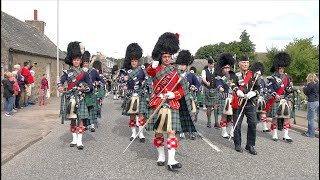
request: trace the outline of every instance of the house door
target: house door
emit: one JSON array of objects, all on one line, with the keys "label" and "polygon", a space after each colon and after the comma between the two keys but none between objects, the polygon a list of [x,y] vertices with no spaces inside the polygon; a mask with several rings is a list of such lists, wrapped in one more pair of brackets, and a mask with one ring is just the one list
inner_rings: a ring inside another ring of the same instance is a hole
[{"label": "house door", "polygon": [[51,80],[50,71],[50,64],[47,64],[46,68],[46,72],[48,81],[49,87],[47,91],[47,97],[50,98],[50,91],[51,87],[50,80],[51,82],[50,78]]}]

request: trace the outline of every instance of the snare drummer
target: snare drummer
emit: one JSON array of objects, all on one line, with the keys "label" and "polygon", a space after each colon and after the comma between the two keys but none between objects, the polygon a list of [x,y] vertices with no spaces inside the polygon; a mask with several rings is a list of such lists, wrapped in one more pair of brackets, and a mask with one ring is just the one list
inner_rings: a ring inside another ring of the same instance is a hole
[{"label": "snare drummer", "polygon": [[226,138],[230,137],[227,131],[227,124],[230,123],[231,125],[230,132],[229,132],[231,137],[233,137],[233,128],[234,124],[232,116],[232,109],[231,105],[232,99],[232,90],[230,86],[230,82],[231,84],[235,79],[236,78],[235,74],[231,69],[231,67],[235,64],[235,60],[230,53],[223,53],[219,58],[218,63],[215,69],[215,71],[217,75],[216,79],[217,89],[218,87],[220,94],[221,92],[221,98],[220,96],[219,101],[218,114],[222,115],[221,119],[220,124],[222,130],[221,133],[222,137]]},{"label": "snare drummer", "polygon": [[271,76],[267,77],[268,81],[267,85],[270,92],[273,97],[268,101],[266,109],[268,113],[268,117],[272,118],[271,128],[272,134],[272,138],[274,141],[278,141],[277,128],[277,119],[279,122],[280,118],[284,118],[283,129],[283,140],[287,142],[292,142],[292,138],[288,136],[288,131],[290,127],[291,110],[284,111],[279,114],[277,114],[278,109],[280,104],[280,100],[282,100],[284,106],[289,106],[291,108],[291,103],[287,97],[291,90],[289,76],[284,72],[284,68],[289,66],[291,62],[291,57],[287,53],[283,52],[279,52],[279,53],[275,55],[272,67],[270,71],[274,73]]},{"label": "snare drummer", "polygon": [[122,106],[123,110],[122,111],[122,115],[130,116],[129,127],[131,128],[132,134],[129,141],[132,141],[136,135],[136,115],[140,119],[138,120],[139,126],[139,131],[142,130],[139,136],[140,142],[145,142],[145,138],[143,134],[143,127],[145,123],[144,115],[147,109],[146,104],[146,100],[144,94],[144,89],[142,85],[145,79],[145,70],[144,65],[138,66],[139,60],[142,56],[142,48],[136,43],[132,43],[128,45],[126,52],[123,68],[120,72],[119,79],[120,83],[125,84],[122,89],[126,92]]}]

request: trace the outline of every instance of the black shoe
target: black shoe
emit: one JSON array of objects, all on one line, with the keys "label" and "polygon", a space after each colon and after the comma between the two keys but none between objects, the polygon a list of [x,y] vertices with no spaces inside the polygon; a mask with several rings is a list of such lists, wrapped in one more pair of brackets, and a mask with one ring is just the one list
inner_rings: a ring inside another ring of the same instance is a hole
[{"label": "black shoe", "polygon": [[211,128],[211,123],[209,121],[207,124],[208,129],[209,128]]},{"label": "black shoe", "polygon": [[80,150],[83,150],[84,146],[82,145],[76,147]]},{"label": "black shoe", "polygon": [[165,162],[158,161],[157,164],[159,166],[164,166],[165,164]]},{"label": "black shoe", "polygon": [[140,138],[140,142],[144,143],[145,142],[145,138]]},{"label": "black shoe", "polygon": [[238,152],[242,153],[243,151],[242,147],[239,145],[237,146],[235,146],[235,150]]},{"label": "black shoe", "polygon": [[77,145],[75,144],[71,144],[70,142],[70,147],[73,147]]},{"label": "black shoe", "polygon": [[197,139],[196,138],[194,134],[192,132],[190,135],[190,139],[193,140]]},{"label": "black shoe", "polygon": [[134,138],[135,137],[130,137],[129,141],[130,140],[131,142]]},{"label": "black shoe", "polygon": [[290,143],[294,142],[292,141],[294,140],[290,139],[283,138],[284,141]]},{"label": "black shoe", "polygon": [[221,129],[221,126],[219,124],[215,123],[214,128],[219,129]]},{"label": "black shoe", "polygon": [[257,155],[257,151],[254,149],[254,146],[248,146],[248,145],[244,148],[249,151],[250,154]]},{"label": "black shoe", "polygon": [[271,132],[271,130],[269,129],[267,130],[263,130],[263,132]]},{"label": "black shoe", "polygon": [[169,171],[178,171],[176,170],[182,167],[182,164],[180,163],[176,163],[178,164],[171,165],[167,165]]},{"label": "black shoe", "polygon": [[95,132],[95,128],[91,128],[91,132]]}]

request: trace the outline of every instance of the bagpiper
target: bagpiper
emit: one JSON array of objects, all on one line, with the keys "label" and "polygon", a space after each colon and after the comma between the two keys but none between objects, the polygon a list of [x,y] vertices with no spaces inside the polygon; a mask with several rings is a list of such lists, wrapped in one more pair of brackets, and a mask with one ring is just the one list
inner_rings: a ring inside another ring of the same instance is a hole
[{"label": "bagpiper", "polygon": [[[147,73],[152,77],[153,83],[153,89],[154,91],[150,99],[150,105],[152,110],[152,114],[156,114],[147,126],[146,129],[150,131],[155,131],[154,145],[157,149],[158,153],[157,166],[164,166],[166,162],[164,148],[164,133],[168,133],[167,145],[168,147],[168,159],[167,166],[169,171],[175,171],[182,167],[182,164],[175,160],[175,154],[178,147],[178,141],[175,135],[175,131],[181,131],[181,123],[179,117],[179,112],[180,104],[178,100],[184,96],[184,91],[182,86],[179,81],[181,80],[175,67],[176,66],[171,65],[172,55],[178,52],[179,48],[179,43],[178,34],[175,34],[167,32],[160,36],[153,50],[152,54],[153,62],[147,67]],[[157,108],[158,112],[154,112]],[[162,102],[164,105],[160,106]]]},{"label": "bagpiper", "polygon": [[200,95],[201,91],[201,78],[197,75],[196,74],[197,70],[196,67],[192,66],[191,68],[190,66],[189,73],[187,75],[187,79],[189,83],[190,87],[189,90],[190,88],[191,95],[193,99],[193,103],[191,104],[195,103],[196,107],[196,112],[194,112],[194,108],[193,107],[194,122],[197,122],[199,111],[198,95]]},{"label": "bagpiper", "polygon": [[231,87],[234,93],[233,94],[232,109],[233,107],[233,118],[235,123],[234,132],[234,136],[233,141],[234,139],[235,150],[242,153],[243,151],[241,145],[242,141],[241,134],[241,125],[245,114],[247,118],[248,127],[247,134],[247,140],[245,149],[249,151],[250,154],[257,155],[257,151],[255,150],[256,134],[256,119],[255,98],[259,94],[260,90],[260,86],[256,82],[259,77],[259,73],[254,73],[249,70],[249,59],[245,56],[240,57],[239,67],[240,71],[236,73],[236,81],[231,83]]},{"label": "bagpiper", "polygon": [[[180,119],[182,131],[180,133],[180,138],[184,138],[185,137],[185,133],[189,135],[190,139],[195,140],[197,132],[196,128],[194,124],[195,114],[197,110],[196,103],[195,104],[196,96],[192,96],[192,92],[195,92],[200,87],[200,83],[196,77],[193,73],[187,73],[187,77],[181,80],[180,83],[184,86],[189,87],[184,92],[184,96],[178,100],[180,105],[179,112]],[[188,66],[192,64],[194,60],[193,56],[191,54],[188,50],[181,50],[178,55],[175,63],[177,67],[176,67],[178,70],[178,74],[182,75],[180,74],[187,72]]]},{"label": "bagpiper", "polygon": [[[76,146],[80,150],[84,148],[82,141],[82,137],[84,130],[83,121],[89,117],[89,112],[84,100],[85,96],[85,93],[92,91],[92,83],[90,79],[89,74],[80,67],[81,63],[81,58],[84,52],[84,47],[81,43],[76,41],[77,42],[69,42],[67,50],[67,55],[65,59],[65,63],[71,66],[70,69],[63,71],[63,75],[61,76],[60,80],[57,84],[57,88],[59,92],[63,92],[62,102],[61,106],[61,110],[62,122],[65,120],[71,120],[70,128],[73,138],[72,142],[70,143],[70,147]],[[68,87],[65,93],[63,85],[67,80]],[[78,135],[76,132],[78,128]]]},{"label": "bagpiper", "polygon": [[[103,78],[100,76],[98,72],[99,70],[93,67],[90,67],[91,60],[91,56],[89,51],[85,51],[82,57],[83,66],[83,70],[88,73],[89,73],[93,86],[93,88],[90,92],[86,93],[85,101],[88,108],[89,113],[88,124],[87,122],[88,127],[90,124],[90,130],[91,132],[95,132],[95,127],[98,123],[98,115],[100,114],[100,99],[98,96],[99,91],[101,86],[104,86],[105,82]],[[101,63],[99,60],[100,64],[100,69],[101,67]],[[97,62],[96,64],[96,68],[98,66]],[[99,61],[96,60],[94,63]]]},{"label": "bagpiper", "polygon": [[270,97],[270,95],[268,92],[266,81],[264,76],[264,65],[260,62],[256,62],[252,64],[251,71],[254,73],[258,71],[262,72],[261,73],[261,75],[257,82],[259,84],[260,88],[260,94],[258,95],[256,107],[257,117],[262,123],[263,127],[263,132],[271,132],[271,131],[268,127],[268,120],[266,114],[266,103]]},{"label": "bagpiper", "polygon": [[[222,137],[227,138],[230,136],[232,137],[234,136],[233,131],[234,124],[233,117],[233,111],[231,105],[233,97],[232,96],[233,92],[231,88],[231,83],[235,83],[233,82],[237,79],[236,78],[234,71],[230,68],[235,64],[235,60],[233,57],[230,53],[224,53],[219,56],[218,62],[215,68],[215,71],[217,75],[215,79],[217,86],[218,89],[220,93],[219,101],[218,110],[219,108],[218,114],[221,114],[221,119],[220,123],[221,129],[221,133]],[[227,127],[228,123],[231,125],[229,133],[227,131]]]},{"label": "bagpiper", "polygon": [[111,82],[113,94],[114,96],[113,95],[113,100],[118,100],[119,98],[119,89],[118,80],[119,70],[118,65],[114,65],[112,69],[111,74],[112,84]]},{"label": "bagpiper", "polygon": [[122,115],[130,116],[129,123],[129,127],[131,128],[132,134],[129,141],[132,141],[136,135],[136,117],[138,117],[139,129],[140,132],[139,135],[140,142],[145,142],[145,138],[143,134],[143,128],[145,123],[144,114],[146,113],[147,107],[145,96],[144,86],[146,75],[145,77],[146,72],[144,66],[139,66],[139,60],[142,56],[142,48],[136,43],[130,43],[127,48],[123,67],[120,73],[119,79],[120,83],[124,84],[125,96],[122,106],[123,110],[122,111]]},{"label": "bagpiper", "polygon": [[267,77],[268,82],[267,86],[269,91],[272,96],[268,101],[266,107],[267,116],[272,118],[271,126],[270,128],[272,132],[272,139],[276,141],[278,140],[277,125],[279,122],[280,126],[279,128],[281,131],[283,126],[283,140],[290,143],[293,142],[291,137],[289,137],[288,132],[290,128],[290,119],[292,115],[290,112],[291,110],[291,102],[289,98],[288,100],[288,95],[292,92],[292,88],[290,85],[290,80],[288,74],[284,72],[284,68],[289,66],[291,62],[291,57],[285,52],[280,52],[275,55],[272,68],[271,69],[272,75]]}]

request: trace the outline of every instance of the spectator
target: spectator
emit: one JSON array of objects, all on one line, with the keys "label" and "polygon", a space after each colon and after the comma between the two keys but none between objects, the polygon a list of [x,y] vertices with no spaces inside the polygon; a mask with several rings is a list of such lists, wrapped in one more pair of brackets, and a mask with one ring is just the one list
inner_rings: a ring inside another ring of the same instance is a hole
[{"label": "spectator", "polygon": [[30,72],[29,67],[30,69],[30,62],[24,62],[24,66],[21,71],[21,75],[23,75],[24,76],[25,88],[26,93],[25,94],[24,101],[25,107],[32,105],[33,104],[28,104],[29,95],[30,97],[31,95],[31,84],[34,83],[34,79]]},{"label": "spectator", "polygon": [[9,80],[12,75],[12,73],[10,72],[5,72],[4,75],[4,79],[2,80],[3,90],[4,88],[3,95],[4,99],[5,97],[5,102],[4,106],[5,110],[5,116],[9,116],[13,115],[13,107],[14,95],[13,82],[12,82]]},{"label": "spectator", "polygon": [[[28,104],[30,104],[34,105],[35,104],[33,99],[34,95],[34,83],[31,83],[31,94],[28,99]],[[34,78],[35,74],[35,71],[31,68],[34,66],[30,66],[29,70],[33,78]]]},{"label": "spectator", "polygon": [[47,91],[49,87],[48,83],[47,76],[46,74],[43,74],[43,77],[41,81],[40,97],[39,100],[39,106],[44,105],[45,105],[45,100],[47,93]]},{"label": "spectator", "polygon": [[20,90],[17,80],[15,75],[11,73],[11,77],[9,79],[13,84],[14,95],[12,96],[14,96],[13,107],[13,112],[17,112],[16,108],[15,110],[15,104],[14,106],[15,99],[18,94]]},{"label": "spectator", "polygon": [[307,80],[307,84],[303,87],[303,91],[305,95],[306,95],[308,100],[307,107],[307,114],[308,124],[308,128],[307,132],[306,132],[301,135],[309,137],[313,137],[315,136],[314,117],[315,112],[317,112],[317,118],[319,122],[319,81],[315,73],[309,73],[306,79]]},{"label": "spectator", "polygon": [[19,64],[15,64],[17,65],[14,65],[14,71],[11,73],[16,77],[19,87],[20,90],[17,95],[16,93],[14,107],[16,109],[22,109],[22,107],[20,105],[20,101],[22,93],[25,89],[24,78],[21,74],[21,66]]}]

